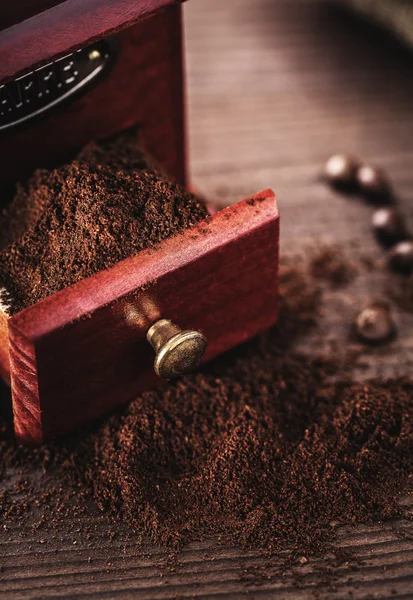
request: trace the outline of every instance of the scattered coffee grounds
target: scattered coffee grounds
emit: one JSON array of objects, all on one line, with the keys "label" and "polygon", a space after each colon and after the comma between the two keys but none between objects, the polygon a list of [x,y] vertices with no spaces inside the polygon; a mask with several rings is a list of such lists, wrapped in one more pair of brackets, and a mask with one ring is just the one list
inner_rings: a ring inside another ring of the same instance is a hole
[{"label": "scattered coffee grounds", "polygon": [[343,257],[342,249],[334,246],[323,246],[312,254],[310,266],[312,276],[316,278],[329,281],[335,287],[340,287],[349,283],[355,278],[359,266],[352,262],[347,258]]},{"label": "scattered coffee grounds", "polygon": [[[413,444],[412,381],[397,381],[384,386],[333,385],[328,381],[334,370],[331,364],[298,356],[286,357],[279,353],[276,336],[270,335],[243,350],[243,355],[185,379],[163,394],[148,394],[133,403],[122,417],[110,420],[94,438],[92,461],[83,474],[101,508],[117,515],[157,543],[179,545],[192,539],[225,532],[227,539],[248,546],[262,546],[275,551],[285,548],[320,550],[331,537],[331,524],[381,519],[398,514],[396,499],[405,486],[411,473]],[[77,468],[82,469],[83,457]]]},{"label": "scattered coffee grounds", "polygon": [[326,549],[340,524],[375,521],[400,514],[398,497],[407,490],[413,466],[413,380],[402,378],[385,383],[356,384],[346,379],[342,364],[334,360],[298,354],[290,346],[306,331],[315,334],[320,304],[320,289],[305,267],[285,266],[281,273],[281,307],[279,325],[253,340],[165,388],[147,392],[95,428],[39,450],[19,449],[11,439],[2,441],[0,514],[4,525],[14,520],[21,530],[34,509],[39,513],[36,525],[43,540],[47,540],[48,530],[69,521],[84,530],[91,526],[81,518],[90,501],[112,518],[109,527],[114,532],[127,524],[146,539],[175,547],[219,532],[223,543],[236,542],[248,547],[262,547],[275,552],[288,548],[291,557]]},{"label": "scattered coffee grounds", "polygon": [[105,143],[88,145],[71,163],[51,171],[38,170],[26,185],[19,185],[15,198],[0,220],[0,287],[5,289],[3,304],[9,306],[8,313],[13,314],[82,279],[112,266],[119,261],[174,235],[204,219],[208,215],[205,206],[194,196],[175,184],[169,182],[150,166],[140,148],[136,135],[125,134]]}]

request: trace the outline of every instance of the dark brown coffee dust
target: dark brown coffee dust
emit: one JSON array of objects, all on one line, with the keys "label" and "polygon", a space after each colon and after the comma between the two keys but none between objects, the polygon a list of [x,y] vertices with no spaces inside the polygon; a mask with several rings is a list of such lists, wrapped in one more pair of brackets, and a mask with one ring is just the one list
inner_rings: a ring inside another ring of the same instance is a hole
[{"label": "dark brown coffee dust", "polygon": [[143,249],[154,246],[163,240],[199,222],[207,216],[207,209],[196,197],[175,184],[169,182],[149,165],[139,146],[136,134],[128,133],[104,143],[89,145],[70,163],[52,171],[37,170],[26,185],[19,185],[13,202],[3,213],[0,219],[0,288],[4,288],[3,303],[9,306],[8,314],[13,314],[80,280],[105,269]]},{"label": "dark brown coffee dust", "polygon": [[281,273],[281,306],[279,326],[209,364],[196,373],[183,377],[169,387],[145,393],[99,426],[37,451],[19,448],[3,431],[0,511],[3,525],[14,521],[23,530],[26,523],[33,527],[33,510],[37,515],[34,525],[44,540],[68,521],[90,535],[82,515],[97,505],[105,515],[111,515],[108,537],[124,522],[145,539],[174,547],[219,533],[224,544],[235,542],[248,547],[260,547],[276,552],[287,548],[292,556],[302,556],[311,551],[326,551],[340,524],[378,521],[400,514],[398,499],[408,488],[413,466],[413,381],[404,377],[387,383],[356,384],[344,379],[342,362],[293,353],[290,346],[306,331],[316,331],[321,293],[306,267],[284,266]]},{"label": "dark brown coffee dust", "polygon": [[350,261],[348,257],[344,257],[341,249],[335,246],[322,246],[311,252],[310,265],[310,271],[312,276],[316,279],[325,280],[335,287],[341,287],[352,282],[360,269],[360,265],[354,261]]}]

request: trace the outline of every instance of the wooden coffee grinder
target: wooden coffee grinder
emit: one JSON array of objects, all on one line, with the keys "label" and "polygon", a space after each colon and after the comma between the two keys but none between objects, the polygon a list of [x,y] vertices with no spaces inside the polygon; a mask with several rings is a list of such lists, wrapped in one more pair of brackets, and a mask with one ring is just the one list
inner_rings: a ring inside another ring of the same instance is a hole
[{"label": "wooden coffee grinder", "polygon": [[[23,443],[38,444],[63,434],[129,400],[141,392],[227,350],[275,323],[277,308],[279,218],[273,191],[267,190],[213,215],[197,226],[161,243],[156,249],[144,251],[51,296],[10,317],[5,306],[0,312],[0,372],[11,386],[16,437]],[[169,176],[186,186],[186,173],[183,98],[181,4],[173,0],[28,0],[12,3],[0,0],[0,189],[7,189],[31,174],[36,167],[52,167],[69,158],[89,140],[106,138],[133,125],[138,128],[142,144]]]}]

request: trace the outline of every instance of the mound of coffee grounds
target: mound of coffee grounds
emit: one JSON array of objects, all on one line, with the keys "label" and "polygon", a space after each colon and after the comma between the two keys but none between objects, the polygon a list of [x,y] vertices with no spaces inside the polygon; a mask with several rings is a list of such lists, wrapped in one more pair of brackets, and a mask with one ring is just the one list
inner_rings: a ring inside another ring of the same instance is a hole
[{"label": "mound of coffee grounds", "polygon": [[[331,538],[331,524],[366,521],[398,515],[397,496],[405,489],[412,467],[413,433],[412,380],[401,380],[385,385],[333,385],[328,381],[335,368],[326,361],[316,361],[300,356],[283,356],[277,348],[277,336],[270,333],[265,340],[261,339],[243,350],[242,354],[182,380],[167,391],[148,393],[132,404],[121,418],[115,416],[94,436],[91,460],[84,470],[85,481],[101,508],[114,514],[157,543],[177,545],[216,533],[225,534],[226,540],[253,547],[260,546],[276,551],[286,548],[321,550]],[[78,473],[84,464],[82,456],[75,469]]]},{"label": "mound of coffee grounds", "polygon": [[321,292],[305,268],[289,266],[282,268],[280,325],[167,387],[142,394],[127,407],[95,428],[36,451],[17,447],[11,438],[2,442],[0,513],[4,524],[13,519],[21,526],[32,518],[33,506],[39,513],[36,524],[44,540],[48,530],[68,521],[77,527],[88,528],[82,516],[91,502],[112,518],[112,532],[127,524],[144,538],[175,547],[219,532],[222,542],[235,542],[250,547],[261,547],[277,552],[287,548],[292,555],[325,550],[340,524],[384,519],[399,514],[398,497],[407,490],[413,466],[413,379],[401,378],[385,383],[356,384],[346,379],[339,361],[299,354],[290,348],[304,331],[315,333]]},{"label": "mound of coffee grounds", "polygon": [[19,185],[15,198],[0,220],[0,287],[5,289],[3,304],[9,305],[8,314],[13,314],[82,279],[112,266],[119,261],[174,235],[204,219],[208,215],[205,206],[194,196],[175,184],[168,181],[149,165],[141,150],[136,136],[129,133],[102,144],[90,144],[70,163],[52,171],[37,170],[26,185]]}]

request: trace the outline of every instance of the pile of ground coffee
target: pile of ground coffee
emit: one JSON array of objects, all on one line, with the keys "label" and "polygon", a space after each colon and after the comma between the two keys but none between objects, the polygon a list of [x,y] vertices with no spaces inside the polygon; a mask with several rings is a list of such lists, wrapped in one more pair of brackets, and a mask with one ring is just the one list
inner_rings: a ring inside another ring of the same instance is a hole
[{"label": "pile of ground coffee", "polygon": [[[330,363],[297,356],[286,357],[278,351],[277,335],[270,332],[265,340],[261,338],[238,355],[183,380],[163,393],[153,392],[132,403],[124,415],[112,419],[94,436],[92,459],[84,471],[85,480],[102,509],[117,515],[157,543],[178,545],[200,536],[204,538],[215,533],[225,533],[227,541],[277,550],[290,547],[317,550],[330,538],[332,525],[384,518],[398,513],[396,498],[405,487],[412,467],[413,421],[411,406],[412,381],[398,381],[386,385],[333,385],[328,381],[334,370]],[[84,467],[83,456],[77,465],[77,473]],[[90,450],[90,440],[84,448]]]},{"label": "pile of ground coffee", "polygon": [[8,313],[13,314],[82,279],[112,266],[119,261],[159,242],[195,224],[207,216],[207,209],[196,197],[177,185],[169,182],[150,166],[140,148],[136,134],[128,133],[101,144],[90,144],[70,163],[52,171],[37,170],[27,184],[18,186],[17,193],[13,201],[0,218],[0,288],[4,288],[2,302],[9,306]]},{"label": "pile of ground coffee", "polygon": [[305,330],[314,333],[320,305],[320,289],[306,268],[288,265],[281,268],[281,305],[279,325],[253,340],[165,388],[147,392],[97,427],[37,451],[17,447],[10,437],[1,444],[3,477],[0,510],[5,525],[12,519],[22,526],[35,509],[40,514],[37,523],[42,539],[47,539],[47,530],[69,521],[84,529],[87,502],[97,503],[106,516],[111,515],[113,532],[117,521],[126,523],[144,538],[176,547],[193,539],[207,539],[211,534],[221,533],[222,541],[275,550],[289,549],[293,554],[326,549],[340,523],[375,521],[399,514],[398,496],[407,491],[413,466],[413,380],[402,378],[386,383],[356,384],[343,378],[343,365],[334,360],[305,356],[292,351],[291,346]]},{"label": "pile of ground coffee", "polygon": [[[354,383],[347,377],[352,355],[330,353],[328,358],[297,353],[293,345],[308,331],[317,340],[318,320],[323,313],[321,284],[341,288],[357,276],[357,266],[347,261],[339,250],[324,248],[307,258],[308,264],[293,262],[281,265],[279,324],[262,335],[166,387],[145,393],[109,418],[54,444],[35,450],[19,447],[13,439],[10,414],[0,425],[0,521],[5,532],[12,521],[23,535],[26,526],[38,531],[42,543],[61,526],[86,531],[92,526],[87,516],[100,509],[112,532],[126,524],[145,539],[177,547],[191,540],[222,534],[222,541],[279,551],[286,549],[298,554],[326,549],[340,523],[377,521],[400,513],[398,498],[409,489],[413,467],[413,379],[401,378],[388,382]],[[158,241],[205,217],[205,210],[194,197],[163,181],[149,166],[134,140],[130,138],[88,147],[72,163],[53,172],[37,172],[26,188],[21,187],[1,223],[3,240],[1,278],[12,295],[14,311]]]}]

